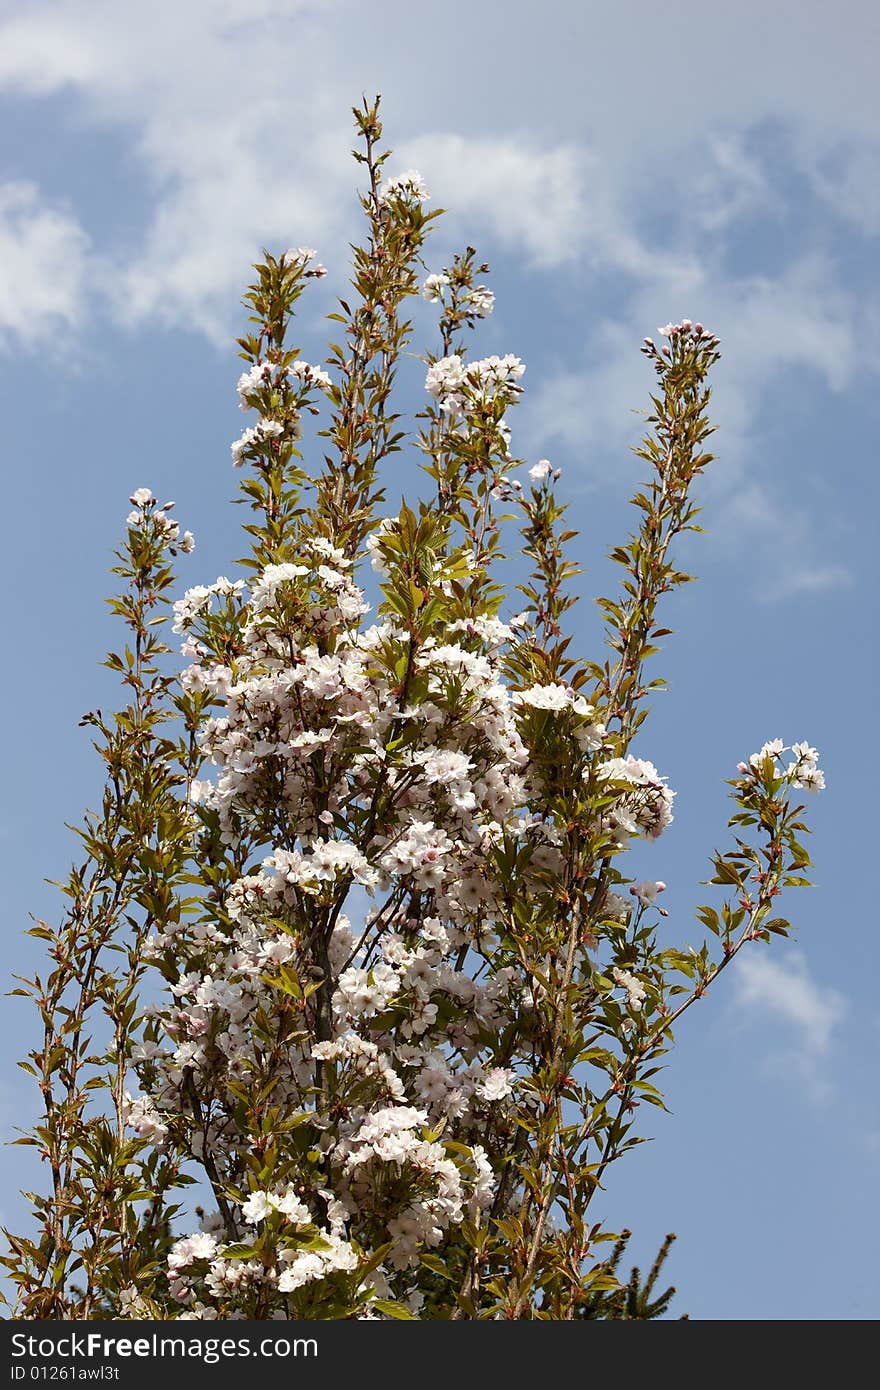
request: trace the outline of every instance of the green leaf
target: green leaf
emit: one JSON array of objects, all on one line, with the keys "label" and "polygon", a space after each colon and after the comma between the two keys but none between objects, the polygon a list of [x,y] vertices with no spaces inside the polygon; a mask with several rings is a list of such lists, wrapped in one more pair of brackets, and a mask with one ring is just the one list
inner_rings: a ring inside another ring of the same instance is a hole
[{"label": "green leaf", "polygon": [[373,1301],[370,1306],[389,1317],[398,1320],[417,1320],[409,1308],[399,1302],[392,1300],[378,1299]]}]

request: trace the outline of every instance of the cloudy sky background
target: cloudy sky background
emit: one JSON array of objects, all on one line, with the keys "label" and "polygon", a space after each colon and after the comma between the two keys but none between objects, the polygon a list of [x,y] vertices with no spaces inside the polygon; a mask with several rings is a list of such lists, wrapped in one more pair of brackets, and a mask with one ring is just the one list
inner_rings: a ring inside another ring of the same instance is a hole
[{"label": "cloudy sky background", "polygon": [[[316,245],[331,274],[310,295],[296,338],[311,361],[321,360],[326,314],[345,284],[347,243],[357,232],[349,109],[363,92],[381,91],[394,172],[415,164],[447,215],[427,254],[431,270],[469,241],[492,263],[497,312],[480,330],[480,352],[516,352],[527,362],[526,394],[513,419],[517,451],[562,466],[584,566],[578,638],[594,651],[598,628],[589,600],[613,582],[604,554],[628,523],[626,501],[639,475],[631,453],[653,376],[637,347],[660,324],[687,314],[721,335],[724,358],[716,371],[717,463],[701,488],[706,532],[679,553],[701,580],[673,599],[662,673],[671,681],[636,750],[655,760],[679,792],[675,826],[632,870],[668,880],[668,941],[698,941],[690,916],[713,846],[724,843],[725,776],[767,737],[818,744],[830,790],[811,805],[818,890],[788,899],[799,938],[750,955],[684,1023],[665,1078],[672,1115],[648,1118],[654,1138],[612,1172],[602,1215],[635,1229],[638,1256],[648,1260],[668,1229],[680,1237],[667,1269],[681,1291],[675,1309],[702,1318],[875,1318],[880,1312],[876,1266],[878,1157],[875,793],[864,760],[876,707],[876,520],[880,306],[875,267],[880,215],[880,104],[873,94],[880,11],[856,0],[755,3],[520,3],[298,3],[294,0],[156,0],[144,7],[93,0],[0,2],[0,357],[5,463],[2,564],[7,676],[0,691],[7,752],[1,835],[7,969],[37,967],[37,945],[20,937],[28,911],[50,916],[58,901],[41,877],[61,875],[73,849],[65,828],[97,794],[99,772],[77,719],[114,693],[98,662],[115,635],[102,609],[112,548],[134,486],[151,485],[198,537],[181,586],[229,572],[240,550],[228,442],[242,427],[234,393],[241,292],[260,246]],[[14,1066],[33,1022],[21,1000],[4,1005],[1,1110],[7,1131],[33,1108],[30,1084]],[[4,1154],[3,1220],[19,1224],[18,1187],[37,1181],[26,1149]],[[414,461],[400,461],[391,492],[417,486]],[[430,346],[431,310],[417,311]]]}]

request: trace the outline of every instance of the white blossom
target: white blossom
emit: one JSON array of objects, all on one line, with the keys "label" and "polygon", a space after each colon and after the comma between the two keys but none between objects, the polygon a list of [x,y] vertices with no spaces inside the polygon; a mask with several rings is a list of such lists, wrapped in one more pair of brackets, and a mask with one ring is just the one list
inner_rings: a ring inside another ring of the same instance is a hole
[{"label": "white blossom", "polygon": [[429,200],[429,195],[423,179],[419,172],[413,168],[383,181],[380,191],[380,201],[386,204],[399,200],[422,202]]},{"label": "white blossom", "polygon": [[422,287],[422,295],[430,302],[440,302],[442,298],[442,292],[450,283],[450,277],[445,274],[431,274],[426,277]]},{"label": "white blossom", "polygon": [[464,306],[470,312],[481,318],[487,317],[494,310],[495,296],[491,290],[484,286],[475,286],[467,294],[464,299]]},{"label": "white blossom", "polygon": [[634,1012],[639,1012],[642,1008],[646,993],[645,988],[635,975],[624,969],[613,967],[611,973],[616,984],[626,990],[628,1007]]},{"label": "white blossom", "polygon": [[654,904],[659,893],[665,892],[666,884],[662,881],[654,881],[646,880],[633,884],[630,888],[629,893],[636,898],[642,906],[650,906]]}]

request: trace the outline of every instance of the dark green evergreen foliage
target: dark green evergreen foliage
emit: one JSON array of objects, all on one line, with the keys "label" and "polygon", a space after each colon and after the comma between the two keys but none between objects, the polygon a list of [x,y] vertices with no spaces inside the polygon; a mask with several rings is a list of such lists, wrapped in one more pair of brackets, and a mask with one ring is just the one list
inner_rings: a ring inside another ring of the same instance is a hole
[{"label": "dark green evergreen foliage", "polygon": [[[666,1316],[677,1289],[672,1285],[654,1297],[654,1291],[661,1271],[676,1236],[670,1232],[665,1238],[644,1282],[638,1267],[633,1267],[628,1281],[611,1290],[598,1290],[590,1294],[579,1316],[588,1319],[613,1320],[657,1320]],[[631,1231],[624,1231],[616,1243],[607,1265],[607,1273],[619,1278],[618,1268],[631,1237]],[[687,1320],[689,1315],[683,1314],[680,1320]]]}]

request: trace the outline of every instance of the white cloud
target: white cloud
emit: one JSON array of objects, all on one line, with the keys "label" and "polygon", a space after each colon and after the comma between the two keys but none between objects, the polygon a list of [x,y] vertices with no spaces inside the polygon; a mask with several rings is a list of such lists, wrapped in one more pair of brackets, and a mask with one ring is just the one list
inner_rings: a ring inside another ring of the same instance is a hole
[{"label": "white cloud", "polygon": [[[327,64],[340,45],[332,17],[343,7],[302,0],[225,0],[188,0],[185,5],[159,0],[142,13],[91,0],[64,0],[51,6],[39,5],[0,27],[0,87],[37,99],[47,93],[73,91],[95,127],[128,132],[128,145],[140,162],[150,207],[136,244],[103,249],[102,283],[115,316],[129,324],[151,319],[197,329],[226,342],[249,267],[264,245],[318,244],[326,261],[347,258],[346,242],[356,210],[349,110],[351,98],[380,84],[356,78],[350,85]],[[578,253],[586,235],[582,156],[572,145],[432,132],[398,149],[397,164],[421,163],[435,183],[435,198],[490,230],[500,243],[524,249],[538,265],[557,265]],[[387,103],[398,132],[425,126],[424,117],[408,122]],[[379,74],[389,66],[376,52],[366,66]]]},{"label": "white cloud", "polygon": [[735,992],[730,1011],[741,1031],[748,1027],[754,1037],[753,1020],[776,1026],[766,1039],[761,1035],[759,1071],[775,1084],[783,1084],[788,1091],[797,1087],[803,1096],[814,1105],[826,1106],[833,1101],[837,1089],[831,1060],[836,1032],[846,1012],[847,1001],[839,991],[816,980],[801,952],[789,950],[783,959],[756,948],[742,953],[733,964]]},{"label": "white cloud", "polygon": [[810,253],[788,264],[777,276],[755,275],[731,281],[718,293],[713,325],[721,335],[729,356],[740,366],[739,370],[751,378],[749,385],[755,390],[767,372],[790,367],[807,368],[820,374],[832,390],[840,390],[849,384],[857,364],[858,308],[852,296],[840,287],[835,266],[820,254]]},{"label": "white cloud", "polygon": [[832,136],[807,139],[802,135],[796,142],[797,156],[815,191],[839,217],[852,223],[866,235],[875,237],[880,229],[880,140],[865,139],[855,143]]},{"label": "white cloud", "polygon": [[829,563],[821,558],[829,539],[821,534],[817,518],[806,508],[789,498],[776,495],[762,481],[750,481],[743,478],[735,490],[721,503],[725,519],[734,532],[744,532],[753,538],[753,555],[760,557],[763,550],[763,563],[755,564],[752,575],[755,597],[768,602],[849,587],[853,582],[851,571],[841,563]]},{"label": "white cloud", "polygon": [[649,6],[642,0],[571,0],[542,8],[524,0],[445,0],[442,23],[411,0],[383,0],[378,26],[370,8],[349,0],[338,8],[340,29],[347,39],[336,61],[341,76],[361,89],[367,72],[381,71],[380,87],[410,112],[443,112],[442,125],[473,133],[515,134],[523,112],[536,137],[555,146],[562,138],[600,148],[617,167],[637,168],[641,179],[660,163],[670,200],[654,204],[659,219],[689,179],[688,161],[667,156],[706,130],[737,130],[768,120],[794,122],[810,132],[846,138],[880,132],[880,109],[876,100],[876,49],[880,19],[868,0],[840,0],[832,11],[825,0],[740,0],[733,6],[706,5],[705,0],[675,0],[675,5]]},{"label": "white cloud", "polygon": [[317,67],[290,59],[311,44],[325,6],[308,0],[186,0],[185,5],[159,0],[143,11],[95,0],[62,0],[62,4],[36,5],[0,27],[0,86],[36,98],[48,92],[75,91],[85,121],[127,135],[128,148],[140,161],[149,210],[138,240],[120,249],[103,245],[101,285],[117,318],[133,323],[150,318],[198,329],[225,342],[249,269],[264,244],[312,243],[325,236],[337,217],[343,165],[348,185],[346,103],[332,103],[338,138],[323,141],[324,101]]},{"label": "white cloud", "polygon": [[524,247],[538,266],[558,266],[576,257],[583,237],[586,165],[585,154],[566,144],[550,151],[533,142],[502,138],[483,138],[439,133],[404,142],[398,153],[400,166],[415,165],[423,173],[436,198],[471,226],[475,220],[489,225],[494,236],[502,246]]},{"label": "white cloud", "polygon": [[715,417],[724,434],[724,452],[728,459],[749,450],[748,431],[765,400],[775,389],[777,373],[797,368],[816,372],[833,391],[846,387],[859,367],[876,367],[876,360],[859,358],[860,306],[838,284],[835,267],[823,257],[812,253],[793,261],[774,279],[764,275],[726,276],[710,248],[701,245],[698,254],[661,274],[646,275],[633,286],[624,315],[613,321],[606,320],[593,327],[591,348],[593,361],[567,368],[542,386],[531,411],[548,435],[574,445],[601,435],[615,445],[632,437],[631,421],[626,419],[626,406],[643,399],[646,371],[637,353],[644,335],[656,336],[655,325],[684,316],[702,321],[721,337],[723,360],[715,374]]},{"label": "white cloud", "polygon": [[813,594],[850,587],[854,582],[854,578],[850,570],[840,564],[824,565],[819,564],[814,566],[796,566],[780,577],[776,584],[774,592],[765,595],[769,598],[781,599],[802,594]]},{"label": "white cloud", "polygon": [[[0,88],[35,100],[58,92],[75,93],[82,121],[124,134],[154,205],[140,239],[104,267],[118,313],[134,320],[155,317],[225,334],[230,303],[234,313],[243,270],[265,240],[343,241],[350,208],[348,101],[363,89],[387,88],[386,113],[396,133],[417,130],[400,154],[427,167],[439,199],[491,229],[495,242],[525,250],[539,266],[562,266],[583,258],[599,272],[609,267],[658,284],[701,278],[693,252],[663,249],[686,244],[677,229],[689,226],[717,234],[745,211],[774,197],[765,169],[745,147],[741,132],[766,116],[787,119],[851,140],[854,108],[866,133],[872,129],[871,104],[853,105],[869,74],[850,42],[846,82],[824,68],[841,43],[841,25],[801,0],[794,38],[782,4],[772,11],[744,0],[734,17],[683,2],[672,17],[645,9],[603,8],[601,30],[590,23],[589,6],[567,5],[552,24],[517,0],[482,7],[496,61],[449,94],[449,74],[474,60],[461,46],[473,8],[453,0],[446,25],[434,26],[413,6],[387,0],[378,25],[372,12],[350,0],[159,0],[143,10],[104,0],[35,0],[0,17]],[[798,59],[779,66],[771,56],[794,45]],[[736,54],[747,56],[750,84],[742,83]],[[814,31],[823,35],[816,47],[800,41]],[[760,21],[761,43],[756,50],[752,22]],[[678,73],[657,88],[655,75]],[[813,68],[824,78],[810,87]]]},{"label": "white cloud", "polygon": [[[379,15],[351,0],[159,0],[142,10],[106,0],[38,0],[0,12],[0,88],[35,100],[52,93],[76,94],[79,120],[120,133],[140,163],[152,206],[139,238],[122,248],[103,247],[103,284],[117,316],[134,322],[154,318],[226,337],[248,265],[264,243],[308,242],[343,251],[352,211],[348,105],[360,91],[384,88],[392,136],[417,131],[400,152],[404,161],[425,165],[439,201],[545,268],[582,262],[600,274],[610,269],[665,289],[704,283],[707,258],[687,238],[698,231],[718,236],[748,209],[773,203],[772,184],[741,134],[761,119],[778,118],[850,144],[876,130],[876,104],[866,99],[872,66],[826,7],[799,0],[793,30],[788,0],[772,8],[743,0],[733,15],[683,0],[673,16],[641,6],[603,7],[599,29],[589,4],[562,5],[552,24],[520,0],[487,0],[480,13],[492,38],[493,64],[480,66],[449,96],[451,72],[468,70],[478,56],[462,39],[473,20],[473,5],[451,0],[444,25],[437,26],[410,4],[386,0]],[[809,310],[792,325],[792,303],[777,305],[771,283],[750,286],[748,304],[765,318],[787,309],[790,328],[808,339],[814,327]],[[832,339],[805,341],[805,357],[841,374]],[[835,67],[833,55],[844,51],[848,62]]]},{"label": "white cloud", "polygon": [[653,277],[691,281],[700,273],[692,259],[649,247],[634,231],[628,210],[624,205],[625,179],[614,180],[606,163],[586,145],[566,141],[553,145],[523,135],[467,136],[447,132],[429,134],[404,142],[397,154],[399,165],[416,165],[454,221],[465,225],[470,236],[486,228],[496,245],[525,251],[534,265],[547,269],[568,267],[579,261],[594,269],[613,267],[641,279]]},{"label": "white cloud", "polygon": [[265,246],[280,252],[290,243],[320,242],[329,234],[329,198],[322,203],[306,179],[277,175],[266,181],[264,172],[254,165],[246,146],[237,151],[241,166],[235,177],[231,197],[230,180],[221,167],[202,171],[197,179],[184,180],[159,203],[139,253],[128,265],[121,261],[108,267],[107,288],[116,318],[134,325],[147,319],[197,329],[221,344],[227,344],[243,289],[250,277],[252,265]]},{"label": "white cloud", "polygon": [[101,273],[88,278],[86,240],[73,215],[41,204],[33,192],[6,216],[12,227],[0,326],[31,343],[44,340],[48,324],[74,325],[98,290],[117,322],[180,325],[228,343],[250,265],[263,245],[316,244],[339,285],[355,211],[348,106],[353,95],[382,88],[390,138],[401,142],[391,169],[414,164],[428,177],[435,204],[451,207],[453,234],[525,255],[582,303],[612,275],[619,310],[582,326],[590,356],[561,357],[553,373],[531,388],[521,412],[521,439],[529,450],[570,450],[588,477],[639,437],[646,382],[637,344],[657,324],[688,313],[720,332],[726,357],[717,374],[714,408],[721,458],[706,480],[709,505],[745,534],[761,535],[768,562],[757,583],[765,597],[800,594],[847,583],[846,567],[827,555],[805,513],[778,492],[771,461],[756,456],[757,423],[785,371],[812,372],[833,391],[844,389],[861,368],[875,366],[877,308],[843,293],[839,268],[826,255],[800,248],[774,273],[728,269],[727,253],[751,213],[774,214],[786,198],[751,134],[760,122],[781,123],[819,195],[857,206],[869,226],[875,214],[863,177],[880,147],[880,126],[866,54],[825,7],[807,0],[770,7],[744,0],[733,14],[681,0],[673,15],[625,4],[603,9],[600,29],[590,21],[590,5],[570,3],[551,24],[519,0],[488,0],[481,13],[492,34],[493,62],[450,91],[450,74],[474,62],[474,47],[462,46],[473,6],[451,0],[441,27],[401,0],[385,0],[378,25],[372,12],[348,0],[155,0],[145,11],[109,0],[38,0],[0,12],[0,88],[37,103],[49,93],[74,99],[87,160],[89,126],[121,136],[130,168],[139,168],[146,208],[142,225],[124,245],[97,245],[93,259]]},{"label": "white cloud", "polygon": [[699,161],[695,170],[689,200],[689,215],[697,218],[702,228],[711,233],[722,231],[738,219],[757,210],[764,214],[779,206],[779,196],[760,161],[747,150],[744,135],[740,132],[731,132],[708,139],[708,158],[701,169]]},{"label": "white cloud", "polygon": [[703,495],[720,552],[740,552],[744,535],[757,543],[751,554],[750,577],[760,598],[777,599],[843,586],[851,581],[846,566],[828,558],[827,517],[821,526],[800,497],[786,493],[760,433],[765,410],[777,402],[779,388],[788,373],[811,374],[832,391],[845,390],[861,372],[876,372],[879,358],[862,350],[872,309],[840,286],[835,265],[826,257],[812,252],[791,261],[778,276],[726,274],[716,251],[699,236],[694,254],[663,273],[635,280],[620,317],[593,325],[588,361],[561,364],[528,392],[523,404],[521,441],[530,453],[560,448],[570,452],[595,486],[605,477],[619,487],[618,468],[610,469],[610,459],[623,459],[645,431],[639,408],[654,377],[637,351],[644,335],[654,335],[657,324],[685,316],[702,321],[720,336],[723,357],[713,376],[712,418],[719,430],[709,444],[718,457],[705,476]]},{"label": "white cloud", "polygon": [[734,965],[737,1006],[741,1009],[757,1011],[783,1023],[790,1031],[797,1053],[807,1062],[828,1054],[835,1029],[845,1014],[845,999],[838,991],[815,980],[803,955],[795,950],[788,953],[786,959],[778,959],[767,952],[754,949],[740,954]]},{"label": "white cloud", "polygon": [[32,347],[55,343],[81,322],[85,307],[88,261],[88,237],[71,211],[48,205],[33,182],[19,181],[0,184],[0,344],[7,348],[16,343]]}]

